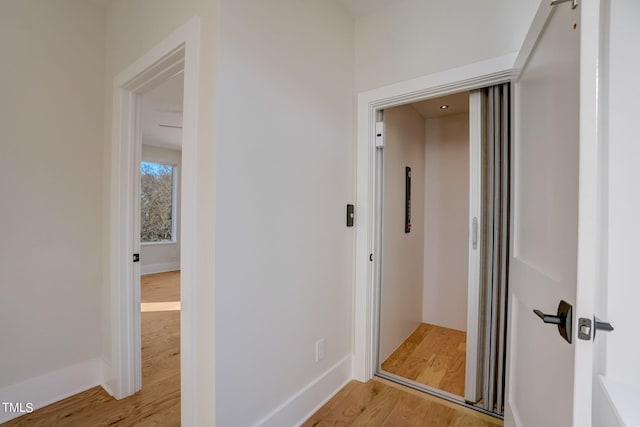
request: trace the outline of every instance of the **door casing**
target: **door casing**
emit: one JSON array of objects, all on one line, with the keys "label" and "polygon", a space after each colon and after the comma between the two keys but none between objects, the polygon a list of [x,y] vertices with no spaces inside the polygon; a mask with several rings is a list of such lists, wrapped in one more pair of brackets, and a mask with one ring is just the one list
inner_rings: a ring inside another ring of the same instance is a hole
[{"label": "door casing", "polygon": [[114,78],[113,87],[110,216],[110,288],[111,362],[110,372],[105,373],[107,391],[118,399],[132,395],[141,388],[141,355],[139,263],[132,263],[132,253],[139,253],[140,246],[139,229],[139,203],[141,143],[140,124],[141,94],[162,83],[180,72],[184,72],[184,95],[182,164],[181,267],[181,281],[180,290],[182,305],[180,317],[181,353],[181,392],[182,422],[187,425],[194,424],[192,418],[196,412],[196,390],[198,378],[196,371],[196,282],[198,267],[196,252],[197,235],[193,226],[197,219],[197,154],[200,17],[193,17]]}]

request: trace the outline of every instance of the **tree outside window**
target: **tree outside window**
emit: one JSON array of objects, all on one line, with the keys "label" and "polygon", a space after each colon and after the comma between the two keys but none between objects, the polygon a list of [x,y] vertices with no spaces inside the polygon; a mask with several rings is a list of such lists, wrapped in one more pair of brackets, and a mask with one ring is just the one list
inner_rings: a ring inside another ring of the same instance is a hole
[{"label": "tree outside window", "polygon": [[171,165],[147,162],[141,162],[141,242],[145,243],[154,242],[171,242],[175,240],[174,232],[175,231],[173,214],[175,167]]}]

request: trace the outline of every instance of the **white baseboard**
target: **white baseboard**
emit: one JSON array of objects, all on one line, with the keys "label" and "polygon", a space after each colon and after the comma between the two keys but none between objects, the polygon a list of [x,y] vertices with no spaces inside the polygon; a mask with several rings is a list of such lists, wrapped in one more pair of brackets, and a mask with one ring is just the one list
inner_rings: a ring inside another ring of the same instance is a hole
[{"label": "white baseboard", "polygon": [[99,365],[100,369],[100,376],[101,382],[100,384],[105,391],[110,395],[115,397],[113,390],[115,385],[115,379],[113,375],[113,371],[111,365],[104,360],[105,359],[100,359]]},{"label": "white baseboard", "polygon": [[256,424],[256,426],[265,427],[278,427],[299,426],[322,406],[352,379],[351,364],[351,355],[348,355],[284,402]]},{"label": "white baseboard", "polygon": [[146,265],[141,265],[141,273],[142,275],[159,273],[180,270],[180,264],[179,260],[174,262],[162,263]]},{"label": "white baseboard", "polygon": [[[93,359],[29,379],[0,389],[0,402],[21,403],[23,408],[27,407],[28,402],[33,410],[38,409],[94,387],[102,384],[102,359]],[[0,424],[26,414],[23,412],[13,412],[4,409],[6,405],[0,405]]]}]

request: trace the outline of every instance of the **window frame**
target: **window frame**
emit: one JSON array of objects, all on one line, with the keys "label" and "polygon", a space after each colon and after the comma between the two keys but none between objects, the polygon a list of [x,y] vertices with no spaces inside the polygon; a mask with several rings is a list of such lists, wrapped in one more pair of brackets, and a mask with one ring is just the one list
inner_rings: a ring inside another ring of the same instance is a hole
[{"label": "window frame", "polygon": [[[143,246],[169,245],[173,244],[177,244],[178,240],[177,213],[177,206],[178,198],[177,200],[178,180],[178,165],[172,162],[151,160],[140,160],[140,170],[143,163],[148,163],[172,167],[172,182],[171,187],[172,191],[171,198],[171,240],[161,241],[157,241],[143,242],[140,235],[140,245]],[[140,187],[140,191],[139,198],[142,199],[142,187]],[[142,219],[140,216],[140,229],[142,232]],[[142,180],[142,170],[139,174]]]}]

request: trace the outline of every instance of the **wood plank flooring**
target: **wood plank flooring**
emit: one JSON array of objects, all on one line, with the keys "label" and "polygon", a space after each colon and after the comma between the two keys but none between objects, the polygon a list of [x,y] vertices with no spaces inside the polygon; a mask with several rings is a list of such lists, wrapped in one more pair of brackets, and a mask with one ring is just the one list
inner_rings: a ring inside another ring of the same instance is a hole
[{"label": "wood plank flooring", "polygon": [[180,319],[179,303],[180,271],[141,276],[142,318],[142,390],[133,396],[118,401],[111,397],[101,387],[96,387],[3,424],[1,426],[134,426],[157,426],[168,427],[180,425]]},{"label": "wood plank flooring", "polygon": [[349,426],[370,427],[382,426],[391,427],[445,427],[449,426],[464,427],[498,427],[503,425],[503,421],[450,402],[427,395],[381,379],[376,378],[366,383],[361,383],[357,381],[351,381],[301,426],[306,427]]},{"label": "wood plank flooring", "polygon": [[423,323],[381,364],[382,370],[429,386],[464,397],[466,352],[466,332]]}]

